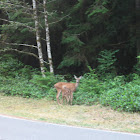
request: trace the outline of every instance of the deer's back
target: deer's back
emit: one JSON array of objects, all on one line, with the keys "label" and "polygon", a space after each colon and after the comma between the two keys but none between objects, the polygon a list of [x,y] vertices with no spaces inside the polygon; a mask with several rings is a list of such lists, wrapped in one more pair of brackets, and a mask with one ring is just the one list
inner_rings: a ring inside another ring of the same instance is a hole
[{"label": "deer's back", "polygon": [[65,87],[73,91],[75,91],[75,83],[69,83],[63,82],[59,82],[57,83],[53,86],[57,89],[63,89]]}]

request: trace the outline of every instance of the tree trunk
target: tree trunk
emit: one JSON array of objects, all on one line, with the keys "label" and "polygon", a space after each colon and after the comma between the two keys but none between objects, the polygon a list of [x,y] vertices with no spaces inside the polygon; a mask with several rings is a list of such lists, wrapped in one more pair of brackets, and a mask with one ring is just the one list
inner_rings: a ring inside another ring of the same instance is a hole
[{"label": "tree trunk", "polygon": [[45,23],[46,37],[47,51],[48,58],[50,70],[51,73],[54,73],[53,65],[51,52],[50,39],[49,31],[48,18],[46,7],[46,0],[43,0],[44,10]]},{"label": "tree trunk", "polygon": [[[137,51],[137,56],[140,56],[140,0],[135,0],[136,12],[136,35],[137,43],[136,41]],[[138,61],[139,67],[140,65],[140,58]]]},{"label": "tree trunk", "polygon": [[33,7],[34,17],[35,23],[36,35],[36,39],[38,50],[39,59],[41,72],[43,77],[45,77],[45,70],[44,67],[45,69],[44,64],[43,55],[42,51],[40,38],[39,29],[39,24],[38,20],[37,11],[36,0],[32,0]]}]

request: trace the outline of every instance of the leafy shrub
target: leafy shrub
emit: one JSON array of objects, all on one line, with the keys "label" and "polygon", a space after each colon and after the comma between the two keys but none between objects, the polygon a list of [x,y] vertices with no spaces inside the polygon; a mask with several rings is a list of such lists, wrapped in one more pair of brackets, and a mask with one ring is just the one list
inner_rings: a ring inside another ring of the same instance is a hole
[{"label": "leafy shrub", "polygon": [[3,55],[3,57],[0,57],[0,76],[7,77],[22,77],[20,76],[25,77],[28,79],[31,79],[33,74],[38,72],[30,66],[25,65],[19,61],[19,60],[15,58],[11,55]]},{"label": "leafy shrub", "polygon": [[100,82],[97,77],[97,76],[94,72],[94,70],[91,70],[90,73],[86,73],[81,80],[77,91],[78,92],[74,93],[74,104],[79,104],[77,105],[83,104],[90,105],[94,103],[95,102],[97,102],[98,98],[100,95],[101,86]]},{"label": "leafy shrub", "polygon": [[140,75],[140,59],[139,62],[133,67],[133,71],[138,74]]},{"label": "leafy shrub", "polygon": [[101,96],[100,99],[100,103],[103,105],[108,106],[108,105],[112,107],[114,109],[127,111],[131,111],[135,112],[136,111],[140,111],[140,77],[130,82],[123,85],[117,86],[113,88],[109,89],[105,91],[104,92]]},{"label": "leafy shrub", "polygon": [[23,64],[18,61],[18,60],[13,58],[12,56],[6,55],[2,57],[0,57],[0,73],[1,71],[0,75],[3,76],[9,76],[13,77],[16,76],[17,72],[16,71],[20,69],[22,66],[23,68]]},{"label": "leafy shrub", "polygon": [[64,77],[62,76],[57,75],[53,75],[53,74],[47,71],[46,74],[45,72],[46,77],[42,77],[41,75],[34,75],[32,80],[31,81],[32,83],[48,91],[51,87],[53,87],[55,83],[62,81],[64,81]]},{"label": "leafy shrub", "polygon": [[20,96],[28,98],[30,97],[33,98],[41,98],[45,96],[46,96],[46,94],[45,90],[44,90],[37,86],[29,82],[27,79],[19,77],[15,78],[11,78],[7,77],[9,78],[0,77],[0,92],[2,92],[6,95]]},{"label": "leafy shrub", "polygon": [[49,72],[46,72],[46,77],[42,77],[41,75],[34,75],[33,79],[29,82],[31,82],[36,85],[39,86],[39,87],[47,92],[46,97],[49,99],[56,100],[56,89],[54,88],[54,84],[58,82],[63,82],[61,81],[65,82],[64,77],[60,75],[54,75]]},{"label": "leafy shrub", "polygon": [[126,83],[125,80],[126,79],[125,76],[117,76],[112,79],[112,76],[111,78],[107,77],[103,79],[102,80],[102,88],[101,93],[103,94],[109,90],[116,88],[120,87],[118,88],[120,88]]},{"label": "leafy shrub", "polygon": [[6,96],[7,95],[18,95],[24,97],[41,98],[45,96],[46,95],[46,91],[42,88],[37,85],[33,84],[34,83],[29,82],[29,78],[30,80],[34,74],[38,73],[39,72],[35,69],[32,69],[31,66],[29,66],[25,65],[11,55],[3,55],[3,57],[0,57],[0,92],[4,92]]},{"label": "leafy shrub", "polygon": [[[48,91],[47,96],[47,98],[51,100],[55,100],[56,102],[56,95],[57,93],[55,88],[51,87]],[[61,95],[60,94],[60,96],[61,96]]]}]

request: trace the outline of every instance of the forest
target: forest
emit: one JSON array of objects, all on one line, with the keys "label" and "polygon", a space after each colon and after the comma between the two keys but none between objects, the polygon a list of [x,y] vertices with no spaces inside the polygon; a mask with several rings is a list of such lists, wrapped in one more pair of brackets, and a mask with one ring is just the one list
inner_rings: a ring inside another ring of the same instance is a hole
[{"label": "forest", "polygon": [[80,81],[78,89],[74,94],[73,105],[87,105],[100,104],[105,106],[109,106],[113,109],[121,111],[136,112],[140,111],[140,0],[55,0],[1,0],[0,3],[0,93],[3,93],[8,96],[21,96],[27,98],[47,98],[50,100],[56,100],[56,91],[54,88],[54,84],[61,81],[75,82],[74,75],[83,77]]}]

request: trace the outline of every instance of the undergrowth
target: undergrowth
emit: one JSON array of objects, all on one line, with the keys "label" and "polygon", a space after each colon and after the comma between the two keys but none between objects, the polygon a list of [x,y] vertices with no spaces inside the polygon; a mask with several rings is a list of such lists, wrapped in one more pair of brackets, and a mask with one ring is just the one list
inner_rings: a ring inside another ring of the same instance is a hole
[{"label": "undergrowth", "polygon": [[117,110],[121,110],[135,112],[140,111],[140,77],[138,75],[134,75],[134,79],[133,80],[129,82],[125,82],[125,78],[120,77],[116,77],[112,80],[109,81],[111,82],[105,82],[104,89],[101,95],[100,96],[100,100],[99,102],[103,105],[107,106],[111,106],[113,109]]},{"label": "undergrowth", "polygon": [[[83,75],[83,77],[80,81],[79,86],[77,90],[74,94],[73,104],[80,105],[84,104],[85,105],[92,105],[97,103],[98,104],[99,103],[105,106],[109,106],[114,109],[122,111],[120,110],[131,112],[139,112],[140,110],[140,76],[137,74],[131,74],[127,76],[116,76],[112,76],[99,78],[97,73],[89,67],[90,71],[90,72]],[[6,61],[0,64],[0,71],[1,69],[0,78],[0,92],[3,92],[5,95],[20,96],[28,98],[42,98],[44,97],[52,100],[56,100],[56,91],[53,87],[55,83],[65,81],[63,76],[50,74],[49,72],[46,72],[46,77],[44,78],[35,70],[28,66],[25,66],[21,63],[16,60],[15,61],[11,60],[11,63]],[[75,82],[75,81],[74,77],[71,82]]]}]

